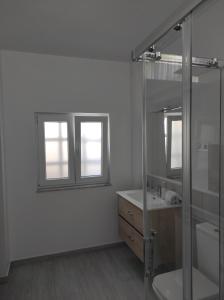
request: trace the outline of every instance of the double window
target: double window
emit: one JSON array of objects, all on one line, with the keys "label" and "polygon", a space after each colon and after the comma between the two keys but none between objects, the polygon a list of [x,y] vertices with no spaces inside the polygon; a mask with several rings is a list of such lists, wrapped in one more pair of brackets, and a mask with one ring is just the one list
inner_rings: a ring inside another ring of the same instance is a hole
[{"label": "double window", "polygon": [[38,160],[39,164],[38,189],[44,189],[61,188],[86,185],[109,184],[109,116],[106,114],[87,114],[65,113],[54,114],[44,113],[37,113],[36,115],[38,136],[39,158]]}]

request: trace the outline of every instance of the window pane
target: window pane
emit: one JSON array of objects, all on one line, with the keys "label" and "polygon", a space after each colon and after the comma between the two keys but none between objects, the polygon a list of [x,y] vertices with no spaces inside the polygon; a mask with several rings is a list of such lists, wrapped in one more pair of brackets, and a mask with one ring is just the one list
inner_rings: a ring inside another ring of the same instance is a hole
[{"label": "window pane", "polygon": [[63,162],[68,162],[68,141],[63,141],[62,144],[62,158]]},{"label": "window pane", "polygon": [[58,138],[59,136],[59,124],[61,123],[57,122],[44,122],[45,136],[46,139],[51,138]]},{"label": "window pane", "polygon": [[182,168],[182,121],[180,120],[176,120],[178,121],[172,121],[172,132],[171,151],[171,169],[180,168]]},{"label": "window pane", "polygon": [[81,122],[81,177],[97,176],[101,176],[102,174],[102,122]]},{"label": "window pane", "polygon": [[60,123],[61,127],[61,134],[62,138],[66,138],[67,140],[68,132],[67,123],[66,122],[62,122]]},{"label": "window pane", "polygon": [[58,142],[56,141],[47,141],[46,139],[45,144],[45,149],[46,161],[47,163],[52,162],[58,162],[60,159],[60,146]]},{"label": "window pane", "polygon": [[68,126],[67,122],[44,122],[45,144],[45,155],[46,179],[50,180],[51,179],[55,179],[68,178],[69,174],[68,165]]}]

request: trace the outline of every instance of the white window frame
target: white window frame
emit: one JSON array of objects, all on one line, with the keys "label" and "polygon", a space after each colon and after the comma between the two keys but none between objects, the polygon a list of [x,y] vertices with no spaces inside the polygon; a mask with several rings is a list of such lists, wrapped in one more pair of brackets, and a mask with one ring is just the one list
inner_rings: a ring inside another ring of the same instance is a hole
[{"label": "white window frame", "polygon": [[[109,123],[109,114],[71,113],[35,113],[35,117],[37,130],[37,140],[38,158],[37,162],[38,166],[37,191],[53,190],[96,186],[109,185],[110,183],[110,146]],[[54,179],[46,179],[45,143],[44,126],[44,122],[67,122],[68,126],[68,168],[69,174],[68,178]],[[102,162],[102,176],[81,177],[81,146],[80,126],[81,122],[102,122],[103,126],[102,139],[102,153],[103,157]]]},{"label": "white window frame", "polygon": [[[74,164],[72,163],[74,160],[72,153],[74,152],[72,136],[72,119],[69,114],[59,113],[37,113],[36,116],[37,123],[38,145],[38,164],[39,168],[38,177],[38,187],[64,186],[70,186],[74,181]],[[44,122],[67,122],[68,126],[68,178],[54,179],[46,179],[46,170],[45,147],[44,124]]]},{"label": "white window frame", "polygon": [[[76,183],[79,184],[108,183],[109,181],[109,138],[108,115],[102,115],[104,114],[98,115],[88,114],[82,115],[84,114],[74,114],[75,126],[75,151],[76,173]],[[82,177],[81,174],[81,126],[80,126],[82,122],[101,122],[103,126],[102,127],[102,176],[96,176]]]},{"label": "white window frame", "polygon": [[172,136],[172,122],[175,121],[182,121],[182,116],[178,115],[169,115],[171,116],[167,116],[167,176],[171,178],[178,178],[181,176],[182,168],[171,168],[171,154]]}]

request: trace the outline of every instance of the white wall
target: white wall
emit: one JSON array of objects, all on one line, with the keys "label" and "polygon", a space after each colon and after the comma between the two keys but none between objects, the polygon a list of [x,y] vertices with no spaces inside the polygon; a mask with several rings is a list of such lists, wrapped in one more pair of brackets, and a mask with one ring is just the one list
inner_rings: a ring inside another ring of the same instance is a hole
[{"label": "white wall", "polygon": [[[210,190],[218,193],[219,183],[219,172],[218,168],[219,162],[219,155],[217,155],[219,147],[220,131],[220,71],[216,69],[206,69],[199,77],[199,83],[194,85],[192,91],[192,130],[193,128],[192,137],[192,183],[194,188],[206,191]],[[211,149],[203,150],[205,145],[214,145],[217,149],[217,153],[215,153],[215,158],[210,152]],[[212,157],[212,163],[209,161]]]},{"label": "white wall", "polygon": [[7,208],[6,197],[4,191],[4,172],[3,168],[4,168],[3,164],[2,155],[2,140],[0,136],[0,278],[5,277],[8,275],[9,267],[9,255],[8,242],[7,213]]},{"label": "white wall", "polygon": [[[128,63],[123,63],[33,54],[3,51],[2,56],[4,113],[5,119],[5,135],[8,206],[9,224],[9,231],[11,258],[13,260],[54,253],[115,242],[119,240],[117,226],[117,208],[115,190],[130,188],[132,182],[131,165],[131,128],[130,105],[130,68]],[[36,191],[37,174],[35,136],[34,112],[40,111],[49,112],[77,112],[110,113],[111,123],[111,176],[112,186],[108,187],[38,193]]]},{"label": "white wall", "polygon": [[131,105],[132,127],[132,162],[133,184],[134,188],[141,188],[142,184],[142,117],[143,111],[142,113],[143,103],[143,72],[142,63],[132,63],[131,66]]},{"label": "white wall", "polygon": [[[3,118],[4,120],[3,109],[2,84],[2,80],[1,71],[0,73],[0,278],[4,277],[8,275],[9,267],[9,254],[8,243],[7,210],[7,203],[5,179],[5,173],[4,154],[3,137],[4,133],[3,129],[4,125]],[[0,71],[1,69],[1,58],[0,60]]]}]

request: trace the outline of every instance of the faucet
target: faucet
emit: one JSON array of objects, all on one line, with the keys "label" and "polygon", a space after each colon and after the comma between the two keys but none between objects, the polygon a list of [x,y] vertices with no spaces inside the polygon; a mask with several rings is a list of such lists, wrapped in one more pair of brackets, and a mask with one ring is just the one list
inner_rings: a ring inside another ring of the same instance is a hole
[{"label": "faucet", "polygon": [[164,201],[165,198],[165,194],[167,189],[167,182],[166,181],[162,181],[161,184],[161,197]]},{"label": "faucet", "polygon": [[157,185],[157,196],[161,198],[162,194],[162,189],[161,185]]},{"label": "faucet", "polygon": [[163,181],[157,185],[156,188],[156,192],[157,196],[163,199],[165,198],[166,187],[166,183],[167,182]]}]

